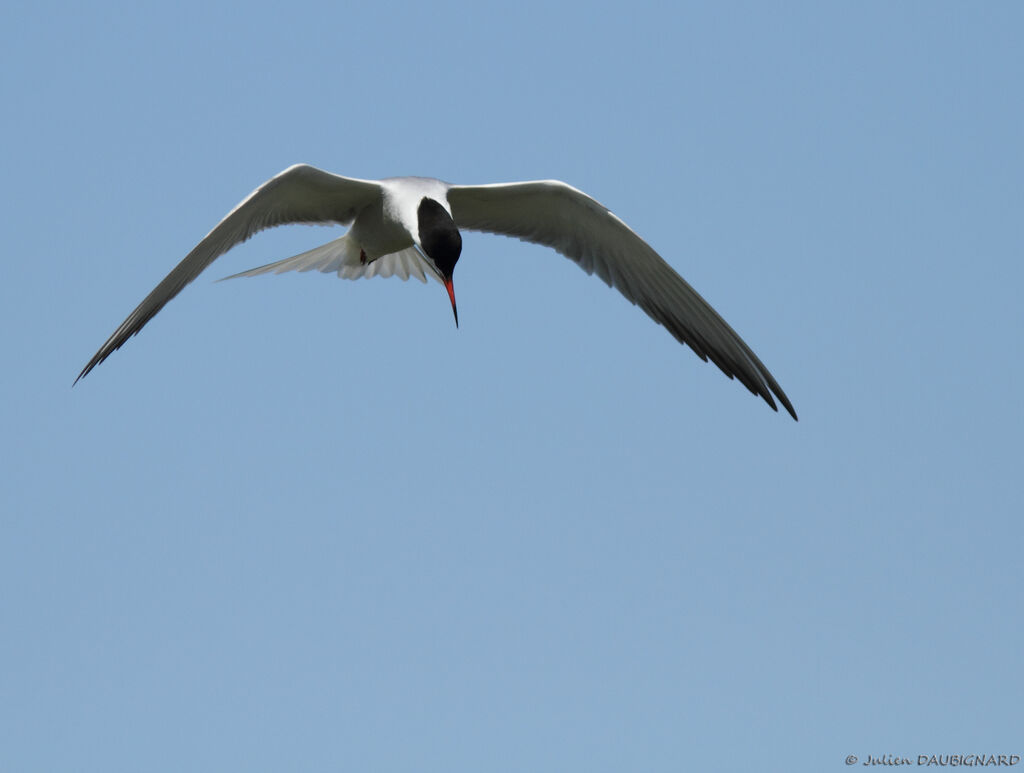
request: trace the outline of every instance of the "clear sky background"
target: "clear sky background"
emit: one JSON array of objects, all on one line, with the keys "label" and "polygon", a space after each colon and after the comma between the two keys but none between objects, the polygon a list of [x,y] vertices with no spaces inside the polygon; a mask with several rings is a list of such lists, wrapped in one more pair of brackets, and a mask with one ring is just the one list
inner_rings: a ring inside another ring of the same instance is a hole
[{"label": "clear sky background", "polygon": [[[0,545],[0,771],[518,771],[843,770],[846,755],[1024,753],[1022,598],[1024,143],[1024,8],[1018,3],[499,3],[21,3],[7,9],[1,31],[3,222]],[[496,236],[468,235],[456,275],[461,330],[439,285],[297,274],[214,283],[213,279],[305,250],[342,232],[301,226],[264,233],[218,261],[123,348],[72,390],[74,376],[124,317],[224,214],[261,182],[296,161],[355,177],[425,174],[463,183],[558,177],[590,193],[624,218],[722,313],[774,372],[801,415],[796,424],[699,359],[612,290],[551,251]]]}]

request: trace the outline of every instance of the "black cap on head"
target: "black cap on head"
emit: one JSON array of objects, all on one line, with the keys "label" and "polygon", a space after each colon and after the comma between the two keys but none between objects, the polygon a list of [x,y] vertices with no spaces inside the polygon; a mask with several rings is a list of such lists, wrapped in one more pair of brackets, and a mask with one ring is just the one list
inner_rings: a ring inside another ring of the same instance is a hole
[{"label": "black cap on head", "polygon": [[462,245],[461,236],[452,218],[439,202],[424,196],[418,208],[418,224],[421,247],[433,261],[444,276],[450,278],[461,253]]}]

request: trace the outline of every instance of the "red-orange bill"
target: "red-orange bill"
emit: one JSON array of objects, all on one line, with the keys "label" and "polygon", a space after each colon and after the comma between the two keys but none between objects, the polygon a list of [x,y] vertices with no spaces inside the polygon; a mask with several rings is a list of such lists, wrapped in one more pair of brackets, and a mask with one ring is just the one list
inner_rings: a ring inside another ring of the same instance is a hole
[{"label": "red-orange bill", "polygon": [[454,291],[453,280],[450,278],[444,280],[444,284],[449,296],[454,314],[456,327],[458,328],[458,318],[456,302]]}]

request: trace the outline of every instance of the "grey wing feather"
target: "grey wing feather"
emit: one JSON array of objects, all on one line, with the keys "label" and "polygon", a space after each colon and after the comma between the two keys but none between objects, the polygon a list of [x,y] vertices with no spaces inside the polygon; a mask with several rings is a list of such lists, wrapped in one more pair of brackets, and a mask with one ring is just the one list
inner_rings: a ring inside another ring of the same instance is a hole
[{"label": "grey wing feather", "polygon": [[308,165],[295,165],[285,170],[262,185],[238,205],[165,277],[112,334],[79,374],[76,383],[135,334],[164,306],[218,257],[258,232],[274,226],[296,223],[350,223],[361,209],[381,197],[379,183],[334,175]]},{"label": "grey wing feather", "polygon": [[705,361],[709,359],[731,378],[735,378],[777,410],[773,394],[796,420],[794,408],[773,376],[748,346],[726,322],[680,275],[619,218],[591,197],[561,181],[536,181],[505,184],[449,187],[448,198],[455,222],[460,228],[497,233],[549,246],[613,286]]}]

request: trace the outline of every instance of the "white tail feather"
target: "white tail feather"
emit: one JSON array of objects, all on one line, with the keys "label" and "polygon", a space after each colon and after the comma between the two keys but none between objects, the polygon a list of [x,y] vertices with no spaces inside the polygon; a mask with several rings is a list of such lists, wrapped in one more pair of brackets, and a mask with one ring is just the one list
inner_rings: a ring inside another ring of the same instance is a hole
[{"label": "white tail feather", "polygon": [[316,269],[324,273],[336,273],[339,278],[349,279],[397,276],[404,281],[413,276],[423,282],[435,274],[413,246],[384,256],[376,260],[364,262],[359,244],[347,233],[341,237],[321,246],[298,255],[232,275],[224,279],[253,276],[271,273],[278,274],[289,271],[305,272]]}]

